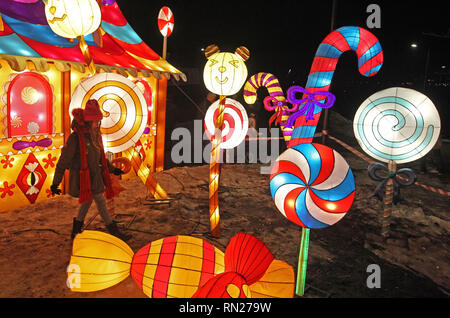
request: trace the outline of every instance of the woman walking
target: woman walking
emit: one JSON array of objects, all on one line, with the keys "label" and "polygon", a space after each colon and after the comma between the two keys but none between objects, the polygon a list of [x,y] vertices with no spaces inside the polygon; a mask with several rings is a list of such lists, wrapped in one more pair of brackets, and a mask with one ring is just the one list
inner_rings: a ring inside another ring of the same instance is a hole
[{"label": "woman walking", "polygon": [[105,197],[103,193],[105,192],[108,199],[114,197],[110,173],[117,175],[123,174],[122,170],[113,166],[106,158],[103,146],[100,129],[100,122],[103,118],[103,114],[100,110],[97,100],[91,99],[86,104],[85,109],[77,108],[72,111],[73,118],[71,127],[73,131],[62,150],[61,155],[57,164],[51,189],[53,194],[60,194],[61,192],[58,187],[62,180],[65,170],[69,168],[69,187],[68,191],[69,195],[79,198],[80,206],[77,217],[73,219],[72,239],[79,233],[81,233],[85,217],[93,201],[95,201],[96,205],[109,233],[120,238],[125,241],[131,238],[131,235],[120,232],[116,224],[112,219],[107,209]]}]

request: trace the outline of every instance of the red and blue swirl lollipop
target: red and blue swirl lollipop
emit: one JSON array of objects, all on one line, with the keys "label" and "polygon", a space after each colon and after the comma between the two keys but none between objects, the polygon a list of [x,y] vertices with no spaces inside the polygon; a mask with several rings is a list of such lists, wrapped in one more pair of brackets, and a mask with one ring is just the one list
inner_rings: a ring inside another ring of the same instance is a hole
[{"label": "red and blue swirl lollipop", "polygon": [[296,288],[296,294],[300,296],[304,295],[310,229],[324,228],[334,224],[343,218],[352,205],[355,194],[355,186],[353,174],[344,158],[334,150],[324,145],[311,143],[304,143],[289,148],[278,157],[272,168],[270,180],[270,190],[276,206],[281,213],[292,222],[302,227],[302,232],[299,252],[298,269]]},{"label": "red and blue swirl lollipop", "polygon": [[349,166],[343,157],[333,149],[320,144],[309,143],[295,146],[288,149],[278,157],[271,171],[270,184],[271,194],[279,211],[292,222],[304,228],[310,228],[314,229],[327,227],[336,223],[343,218],[352,205],[355,194],[355,186],[353,174]]}]

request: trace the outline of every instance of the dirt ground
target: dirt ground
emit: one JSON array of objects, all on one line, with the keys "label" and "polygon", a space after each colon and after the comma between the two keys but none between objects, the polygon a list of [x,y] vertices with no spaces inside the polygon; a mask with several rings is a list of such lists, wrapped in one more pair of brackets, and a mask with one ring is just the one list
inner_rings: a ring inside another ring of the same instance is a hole
[{"label": "dirt ground", "polygon": [[[386,298],[399,297],[448,298],[450,290],[449,238],[450,218],[448,212],[449,198],[426,190],[414,185],[400,189],[405,200],[393,207],[391,236],[385,241],[380,234],[383,206],[381,202],[370,196],[377,184],[368,177],[366,163],[330,140],[328,144],[346,158],[355,175],[356,197],[352,208],[340,222],[325,229],[311,230],[305,298],[358,298],[375,297]],[[277,210],[270,195],[267,175],[260,174],[261,164],[225,164],[222,169],[220,186],[221,236],[217,238],[210,236],[208,206],[208,165],[172,168],[156,174],[157,179],[173,200],[170,204],[150,205],[146,188],[137,177],[120,182],[126,189],[115,201],[115,212],[122,227],[127,227],[133,237],[128,243],[135,252],[149,242],[168,236],[182,234],[203,238],[224,251],[229,239],[239,232],[250,233],[262,240],[276,257],[290,264],[296,273],[301,229],[283,217]],[[0,297],[79,298],[146,297],[130,277],[119,284],[104,291],[85,293],[73,293],[66,287],[66,269],[71,253],[71,238],[72,218],[77,214],[77,199],[64,195],[48,201],[0,214]],[[419,182],[449,190],[450,175],[417,173]],[[378,264],[381,270],[381,288],[368,288],[366,283],[369,275],[367,269],[370,264]],[[89,229],[105,230],[102,220],[98,217],[90,224]],[[86,221],[96,213],[93,205],[87,216]],[[417,164],[410,166],[419,171]]]}]

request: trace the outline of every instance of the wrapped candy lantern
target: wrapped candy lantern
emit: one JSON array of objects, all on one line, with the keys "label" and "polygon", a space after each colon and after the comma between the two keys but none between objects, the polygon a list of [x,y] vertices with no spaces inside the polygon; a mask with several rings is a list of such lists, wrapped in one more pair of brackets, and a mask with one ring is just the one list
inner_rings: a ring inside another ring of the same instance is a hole
[{"label": "wrapped candy lantern", "polygon": [[[130,274],[138,285],[148,297],[160,298],[173,297],[181,298],[202,297],[293,297],[294,275],[292,267],[279,260],[274,260],[273,256],[263,243],[251,235],[240,233],[233,237],[224,253],[209,243],[199,238],[180,235],[163,238],[152,242],[144,246],[135,255],[127,244],[116,237],[102,232],[85,230],[74,238],[72,254],[68,268],[68,277],[67,282],[72,291],[82,292],[98,291],[115,285],[127,278]],[[210,288],[214,284],[214,291]],[[219,284],[213,283],[220,280]]]}]

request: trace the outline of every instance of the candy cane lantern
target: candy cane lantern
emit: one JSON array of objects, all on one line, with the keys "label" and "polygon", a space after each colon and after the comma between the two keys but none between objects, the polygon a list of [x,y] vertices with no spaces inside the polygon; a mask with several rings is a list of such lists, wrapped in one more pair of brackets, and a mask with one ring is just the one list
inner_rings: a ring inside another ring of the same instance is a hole
[{"label": "candy cane lantern", "polygon": [[[279,156],[278,160],[279,164],[275,164],[272,171],[271,191],[277,208],[289,219],[302,227],[298,267],[296,294],[302,296],[304,292],[310,228],[320,228],[336,223],[350,207],[353,201],[349,191],[354,189],[354,181],[347,164],[341,160],[341,168],[336,169],[331,163],[340,156],[320,149],[312,150],[307,147],[317,147],[311,144],[322,109],[331,107],[334,102],[334,96],[328,92],[337,63],[342,53],[350,50],[355,51],[358,57],[358,67],[361,74],[368,77],[375,75],[381,68],[383,61],[383,52],[377,38],[371,33],[363,28],[352,26],[345,26],[331,32],[318,47],[305,88],[294,86],[288,90],[288,101],[298,105],[298,110],[289,117],[286,126],[293,127],[292,135],[288,145],[289,149]],[[317,186],[321,187],[328,182],[318,182],[324,175],[329,174],[331,184],[329,188],[318,190]],[[342,179],[339,172],[347,171],[346,177]],[[297,99],[295,93],[303,93],[302,99]],[[292,150],[300,151],[301,155],[293,155]],[[330,193],[330,197],[320,197],[326,193]],[[292,177],[287,175],[294,175],[294,184],[292,184]],[[329,153],[323,157],[320,152]],[[318,164],[323,166],[317,170]],[[324,163],[319,158],[325,158]],[[298,165],[303,159],[303,164]]]}]

